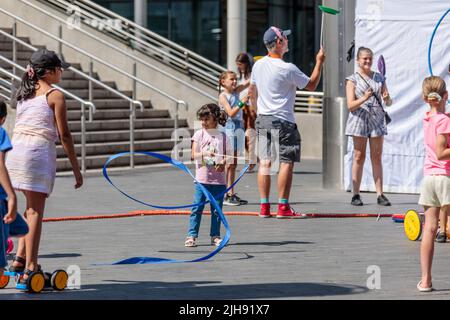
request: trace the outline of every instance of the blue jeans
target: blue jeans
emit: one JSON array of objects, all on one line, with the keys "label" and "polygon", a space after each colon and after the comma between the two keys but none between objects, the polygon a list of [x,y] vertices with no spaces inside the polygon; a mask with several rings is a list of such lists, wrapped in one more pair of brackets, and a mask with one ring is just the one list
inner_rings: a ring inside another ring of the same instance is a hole
[{"label": "blue jeans", "polygon": [[[197,238],[198,237],[202,214],[203,213],[204,205],[192,207],[191,211],[189,231],[188,232],[188,236]],[[217,198],[217,195],[222,194],[226,190],[226,186],[224,185],[202,184],[215,198],[221,209],[223,205],[223,195],[219,198]],[[217,212],[211,204],[211,220],[210,237],[220,236],[220,218]],[[206,201],[206,197],[201,190],[198,184],[196,183],[193,203],[200,203]]]},{"label": "blue jeans", "polygon": [[4,224],[3,219],[7,212],[7,204],[6,200],[0,200],[0,233],[1,231],[0,238],[0,268],[4,268],[7,264],[6,258],[7,242],[8,237],[18,237],[26,235],[29,231],[28,226],[26,222],[20,214],[17,214],[16,220],[12,223],[8,225],[9,224]]}]

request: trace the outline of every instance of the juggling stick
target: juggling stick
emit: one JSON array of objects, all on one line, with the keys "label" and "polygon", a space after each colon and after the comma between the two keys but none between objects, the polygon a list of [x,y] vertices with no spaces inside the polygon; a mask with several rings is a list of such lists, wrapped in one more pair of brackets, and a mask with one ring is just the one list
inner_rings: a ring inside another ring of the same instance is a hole
[{"label": "juggling stick", "polygon": [[322,11],[321,28],[320,43],[323,48],[323,29],[324,17],[324,13],[330,14],[332,15],[336,15],[340,14],[340,10],[335,9],[328,7],[324,7],[326,6],[318,5],[319,9]]}]

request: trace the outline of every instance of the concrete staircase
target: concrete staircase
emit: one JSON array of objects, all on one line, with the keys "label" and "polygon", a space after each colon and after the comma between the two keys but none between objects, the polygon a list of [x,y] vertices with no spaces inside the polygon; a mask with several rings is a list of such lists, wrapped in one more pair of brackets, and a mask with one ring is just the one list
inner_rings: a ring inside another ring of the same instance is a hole
[{"label": "concrete staircase", "polygon": [[[93,96],[93,102],[97,108],[97,112],[93,115],[93,122],[86,122],[86,169],[92,169],[102,168],[108,157],[116,153],[129,151],[129,103],[103,88],[94,85]],[[151,101],[141,101],[144,106],[144,113],[137,109],[135,124],[135,151],[155,151],[170,156],[174,143],[171,139],[175,120],[171,118],[168,110],[151,109]],[[75,148],[81,165],[81,108],[80,103],[67,97],[68,119],[69,125],[75,144]],[[64,71],[60,86],[83,99],[88,99],[88,80],[72,71]],[[57,144],[57,171],[68,171],[72,169],[61,145]],[[12,60],[12,41],[6,37],[0,35],[0,55]],[[18,64],[25,66],[33,51],[18,44]],[[144,165],[158,163],[158,159],[137,155],[135,155],[135,165]],[[122,157],[112,162],[110,166],[129,166],[129,157]],[[178,123],[179,128],[188,128],[187,120],[180,119]],[[12,71],[11,65],[0,61],[0,67]],[[112,87],[116,88],[114,81],[102,81]],[[127,96],[132,97],[132,91],[120,91]],[[72,62],[73,67],[81,70],[81,65]],[[30,43],[29,38],[21,37],[23,41]],[[1,29],[11,33],[12,29]],[[98,74],[94,74],[95,79],[99,79]]]}]

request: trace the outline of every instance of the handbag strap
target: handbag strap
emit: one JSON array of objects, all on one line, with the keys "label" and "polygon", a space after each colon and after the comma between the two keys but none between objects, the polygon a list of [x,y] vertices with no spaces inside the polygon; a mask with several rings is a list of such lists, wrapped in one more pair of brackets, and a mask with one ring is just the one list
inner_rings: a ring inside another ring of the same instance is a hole
[{"label": "handbag strap", "polygon": [[359,72],[356,72],[359,76],[367,85],[373,92],[372,97],[373,95],[381,107],[383,106],[383,105],[378,97],[375,93],[375,91],[366,80]]}]

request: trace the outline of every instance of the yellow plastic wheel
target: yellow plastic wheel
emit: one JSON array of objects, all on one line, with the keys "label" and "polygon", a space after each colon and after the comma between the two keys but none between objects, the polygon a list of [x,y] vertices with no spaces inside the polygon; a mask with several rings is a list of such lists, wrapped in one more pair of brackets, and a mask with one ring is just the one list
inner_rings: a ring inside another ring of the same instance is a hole
[{"label": "yellow plastic wheel", "polygon": [[419,214],[414,210],[410,210],[405,214],[404,223],[404,230],[406,235],[409,240],[414,241],[418,240],[420,238],[422,231],[422,222]]},{"label": "yellow plastic wheel", "polygon": [[54,290],[60,291],[64,290],[67,286],[68,280],[68,274],[63,270],[58,270],[54,272],[53,273],[51,277],[51,284]]},{"label": "yellow plastic wheel", "polygon": [[8,284],[10,279],[10,277],[5,275],[2,275],[0,278],[0,289],[1,289],[5,288]]},{"label": "yellow plastic wheel", "polygon": [[32,273],[27,279],[27,288],[29,292],[34,293],[40,293],[43,289],[45,285],[45,280],[44,275],[40,272],[36,272],[38,273]]}]

